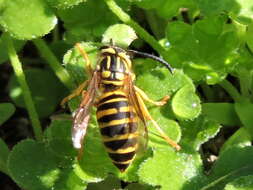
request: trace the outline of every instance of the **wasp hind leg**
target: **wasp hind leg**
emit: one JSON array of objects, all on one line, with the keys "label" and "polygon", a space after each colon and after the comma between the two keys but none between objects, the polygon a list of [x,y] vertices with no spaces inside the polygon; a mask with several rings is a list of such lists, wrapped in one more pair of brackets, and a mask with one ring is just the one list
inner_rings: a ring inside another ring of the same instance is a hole
[{"label": "wasp hind leg", "polygon": [[144,100],[154,105],[158,106],[162,106],[166,104],[170,97],[171,96],[165,96],[159,101],[154,101],[147,96],[144,91],[143,91],[139,88],[136,86],[134,86],[134,88],[138,95]]},{"label": "wasp hind leg", "polygon": [[168,137],[165,133],[160,127],[157,123],[151,116],[146,107],[143,101],[144,97],[142,100],[142,95],[137,91],[136,91],[137,92],[136,94],[138,99],[138,103],[139,101],[141,111],[146,119],[151,121],[154,126],[157,130],[163,139],[170,145],[177,150],[180,150],[181,148],[177,143]]},{"label": "wasp hind leg", "polygon": [[77,87],[71,94],[64,98],[61,102],[61,106],[63,107],[65,103],[72,99],[73,98],[82,94],[82,96],[84,96],[86,92],[84,89],[87,85],[88,83],[88,81],[86,81],[84,82]]}]

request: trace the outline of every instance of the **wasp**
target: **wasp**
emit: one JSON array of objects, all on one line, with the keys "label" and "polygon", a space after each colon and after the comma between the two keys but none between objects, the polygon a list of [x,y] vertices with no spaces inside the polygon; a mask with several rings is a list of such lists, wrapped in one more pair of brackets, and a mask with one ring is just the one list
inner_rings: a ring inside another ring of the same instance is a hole
[{"label": "wasp", "polygon": [[[73,146],[81,152],[82,150],[83,142],[87,129],[89,123],[91,106],[95,106],[97,108],[96,115],[104,145],[107,152],[113,163],[121,172],[125,171],[134,159],[137,151],[140,146],[140,137],[148,138],[147,121],[151,121],[153,125],[158,131],[161,137],[177,150],[179,150],[180,146],[166,135],[149,113],[147,108],[144,103],[144,100],[156,106],[160,106],[165,105],[170,96],[166,96],[159,101],[152,101],[141,89],[134,85],[135,75],[132,69],[132,58],[135,56],[153,59],[163,64],[171,71],[173,70],[168,63],[159,57],[149,54],[133,50],[126,50],[112,44],[100,48],[100,55],[95,69],[92,68],[91,63],[86,52],[82,48],[79,43],[75,46],[86,61],[86,66],[85,70],[89,73],[89,79],[85,81],[70,95],[63,99],[62,104],[65,103],[75,96],[82,95],[82,99],[79,107],[74,114],[73,119],[72,136]],[[138,130],[143,126],[144,130]]]}]

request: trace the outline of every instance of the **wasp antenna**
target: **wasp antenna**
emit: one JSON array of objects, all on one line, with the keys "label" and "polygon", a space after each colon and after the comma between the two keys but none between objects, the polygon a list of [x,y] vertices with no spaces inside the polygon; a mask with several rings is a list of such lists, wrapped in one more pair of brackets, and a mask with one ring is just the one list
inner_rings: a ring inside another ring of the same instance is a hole
[{"label": "wasp antenna", "polygon": [[161,63],[167,67],[165,68],[169,68],[168,69],[173,75],[174,70],[169,63],[164,60],[161,58],[154,55],[142,52],[141,52],[134,50],[128,50],[129,53],[133,55],[135,55],[139,57],[146,58],[150,58]]},{"label": "wasp antenna", "polygon": [[110,45],[113,46],[114,46],[114,42],[112,38],[110,38]]}]

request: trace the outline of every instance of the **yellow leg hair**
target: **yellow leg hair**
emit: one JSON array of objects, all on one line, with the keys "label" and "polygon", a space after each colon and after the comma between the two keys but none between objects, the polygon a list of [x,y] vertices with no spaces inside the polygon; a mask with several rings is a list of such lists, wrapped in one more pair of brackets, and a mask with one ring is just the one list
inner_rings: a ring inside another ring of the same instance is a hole
[{"label": "yellow leg hair", "polygon": [[144,91],[143,91],[136,86],[134,86],[134,88],[138,95],[144,100],[148,102],[157,106],[162,106],[167,103],[168,99],[169,101],[170,96],[165,96],[159,101],[154,101],[147,96]]},{"label": "yellow leg hair", "polygon": [[82,94],[83,97],[86,91],[84,90],[83,89],[87,86],[88,82],[89,81],[86,81],[84,82],[77,87],[70,95],[64,98],[61,102],[61,106],[64,106],[64,104],[73,98]]},{"label": "yellow leg hair", "polygon": [[156,129],[157,129],[161,136],[167,143],[177,150],[180,150],[181,148],[176,142],[169,138],[159,126],[156,121],[152,118],[147,109],[142,99],[142,97],[137,91],[136,95],[139,103],[140,104],[140,108],[143,114],[146,119],[151,121]]}]

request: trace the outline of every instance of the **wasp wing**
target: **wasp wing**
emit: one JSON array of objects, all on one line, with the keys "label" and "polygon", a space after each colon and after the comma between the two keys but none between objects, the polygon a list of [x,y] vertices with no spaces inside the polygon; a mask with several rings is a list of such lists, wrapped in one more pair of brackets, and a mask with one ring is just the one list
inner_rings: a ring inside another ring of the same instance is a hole
[{"label": "wasp wing", "polygon": [[141,103],[143,103],[137,95],[135,90],[133,82],[130,76],[127,78],[126,84],[129,97],[130,104],[134,107],[135,112],[136,112],[139,119],[138,126],[139,137],[139,141],[138,152],[139,152],[147,148],[148,139],[147,122],[142,110]]},{"label": "wasp wing", "polygon": [[90,116],[90,110],[94,103],[96,97],[96,93],[98,89],[99,82],[99,78],[97,72],[95,71],[89,83],[87,90],[84,95],[80,105],[76,112],[74,114],[74,118],[72,130],[72,139],[73,145],[76,149],[80,149],[82,148],[83,140],[86,134],[87,128],[89,122]]}]

